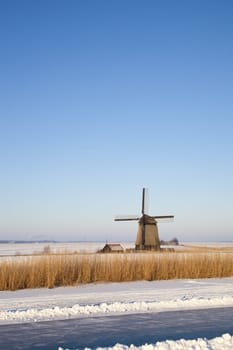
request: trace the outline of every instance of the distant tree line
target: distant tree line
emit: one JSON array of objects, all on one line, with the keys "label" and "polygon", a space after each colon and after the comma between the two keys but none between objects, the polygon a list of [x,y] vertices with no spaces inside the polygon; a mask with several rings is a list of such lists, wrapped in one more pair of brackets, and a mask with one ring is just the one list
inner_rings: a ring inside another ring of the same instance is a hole
[{"label": "distant tree line", "polygon": [[177,238],[173,238],[173,239],[167,241],[163,240],[160,240],[160,245],[179,245],[179,242]]},{"label": "distant tree line", "polygon": [[52,240],[0,240],[0,244],[20,244],[24,243],[22,244],[31,243],[58,243],[58,241]]}]

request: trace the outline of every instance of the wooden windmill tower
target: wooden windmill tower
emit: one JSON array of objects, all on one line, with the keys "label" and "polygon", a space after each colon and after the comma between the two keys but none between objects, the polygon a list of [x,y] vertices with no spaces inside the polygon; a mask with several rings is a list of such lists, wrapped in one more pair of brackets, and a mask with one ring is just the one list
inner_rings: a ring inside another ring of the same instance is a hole
[{"label": "wooden windmill tower", "polygon": [[174,217],[173,215],[159,216],[151,216],[146,213],[146,207],[147,201],[146,190],[147,189],[143,188],[142,195],[142,217],[137,216],[117,217],[113,220],[118,221],[138,221],[138,227],[137,236],[135,244],[135,250],[160,250],[160,242],[158,232],[157,221],[164,220],[173,219]]}]

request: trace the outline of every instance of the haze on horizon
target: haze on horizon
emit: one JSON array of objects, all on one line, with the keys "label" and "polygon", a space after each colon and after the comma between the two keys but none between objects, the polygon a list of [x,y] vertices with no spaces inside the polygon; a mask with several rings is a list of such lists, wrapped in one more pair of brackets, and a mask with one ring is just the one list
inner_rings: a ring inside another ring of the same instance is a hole
[{"label": "haze on horizon", "polygon": [[176,237],[181,241],[231,241],[233,236],[232,200],[233,196],[233,83],[233,5],[231,1],[170,0],[122,1],[68,1],[42,0],[38,2],[13,0],[2,2],[0,14],[1,38],[0,80],[1,96],[0,113],[0,165],[0,239],[27,239],[134,241],[138,224],[130,222],[113,222],[114,215],[140,214],[142,187],[149,187],[149,212],[153,215],[175,215],[174,222],[159,225],[160,239],[169,239]]}]

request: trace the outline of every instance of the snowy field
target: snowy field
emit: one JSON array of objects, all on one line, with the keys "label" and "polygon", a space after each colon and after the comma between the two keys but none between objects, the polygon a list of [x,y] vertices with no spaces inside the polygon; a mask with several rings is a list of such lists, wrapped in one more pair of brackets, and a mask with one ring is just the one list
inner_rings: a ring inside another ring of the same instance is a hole
[{"label": "snowy field", "polygon": [[[143,313],[155,313],[167,311],[224,308],[233,307],[233,278],[217,279],[187,280],[154,281],[150,282],[145,281],[116,283],[82,285],[74,287],[62,287],[51,289],[38,289],[0,292],[0,325],[7,325],[20,324],[71,319],[90,318],[94,316],[111,316],[118,315],[122,316]],[[142,344],[138,346],[121,344],[121,340],[113,347],[108,349],[119,350],[117,349],[164,350],[186,349],[191,350],[226,350],[233,349],[233,334],[221,334],[223,335],[212,339],[186,339],[174,340],[170,339],[152,344]],[[22,244],[0,244],[0,261],[8,257],[15,257],[43,252],[46,243]],[[92,253],[103,247],[105,243],[48,243],[52,252],[69,252]],[[233,244],[216,243],[208,244],[203,243],[199,246],[206,246],[231,247]],[[122,243],[123,248],[132,248],[134,243]],[[199,243],[185,243],[185,245],[195,246]],[[57,345],[56,349],[65,350],[61,347]],[[78,349],[78,345],[71,350]]]},{"label": "snowy field", "polygon": [[[72,253],[76,252],[81,253],[93,253],[102,248],[105,243],[101,242],[74,242],[70,243],[66,242],[49,243],[41,242],[43,243],[38,243],[12,243],[0,244],[0,257],[9,256],[16,256],[25,255],[38,254],[43,253],[45,249],[49,246],[50,250],[54,253],[67,252]],[[128,248],[128,245],[132,246],[132,243],[126,243],[126,247]]]},{"label": "snowy field", "polygon": [[75,287],[62,287],[51,289],[37,289],[0,292],[0,324],[20,322],[30,322],[63,319],[97,315],[114,315],[143,312],[157,312],[173,310],[192,309],[233,306],[233,278],[226,278],[222,279],[185,280],[165,281],[154,281],[150,282],[146,281],[82,285]]},{"label": "snowy field", "polygon": [[[49,242],[37,242],[33,243],[0,243],[0,257],[15,256],[39,254],[43,253],[47,249],[45,248],[49,247],[51,253],[94,253],[103,248],[106,243],[104,242],[55,242],[57,243]],[[133,248],[134,246],[134,242],[123,242],[122,245],[124,249]]]},{"label": "snowy field", "polygon": [[[33,243],[0,243],[0,257],[15,256],[38,254],[43,253],[49,245],[50,252],[55,253],[62,253],[66,252],[71,253],[94,253],[100,249],[104,248],[105,242],[60,242],[54,243],[46,242],[38,243]],[[221,248],[228,247],[233,247],[233,243],[225,242],[227,243],[217,242],[206,242],[202,243],[198,242],[182,242],[180,246],[175,246],[175,249],[181,249],[189,247],[217,247]],[[126,249],[134,248],[134,242],[119,242],[125,250]]]}]

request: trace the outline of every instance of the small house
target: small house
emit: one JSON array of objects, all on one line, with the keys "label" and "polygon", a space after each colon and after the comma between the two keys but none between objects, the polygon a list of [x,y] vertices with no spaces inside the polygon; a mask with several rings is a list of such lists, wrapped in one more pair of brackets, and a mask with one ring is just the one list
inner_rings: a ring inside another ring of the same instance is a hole
[{"label": "small house", "polygon": [[124,252],[124,250],[122,246],[120,245],[122,244],[110,244],[106,243],[102,250],[101,251],[101,252],[106,253],[120,253]]}]

